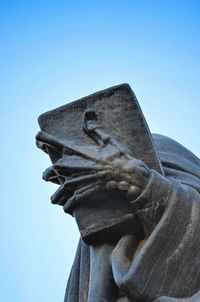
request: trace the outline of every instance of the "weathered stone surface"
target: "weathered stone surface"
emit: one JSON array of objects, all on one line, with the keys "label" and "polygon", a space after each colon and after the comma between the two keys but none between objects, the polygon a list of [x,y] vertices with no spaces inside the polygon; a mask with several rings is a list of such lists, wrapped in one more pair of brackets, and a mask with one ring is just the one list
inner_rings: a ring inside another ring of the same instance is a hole
[{"label": "weathered stone surface", "polygon": [[[39,123],[42,131],[52,136],[51,139],[52,146],[54,144],[53,139],[55,138],[63,146],[68,145],[72,146],[83,153],[83,157],[73,157],[71,156],[66,159],[66,152],[61,151],[60,158],[70,161],[70,166],[91,164],[95,161],[88,161],[87,154],[92,158],[96,159],[102,156],[102,148],[89,136],[83,130],[83,113],[87,110],[94,110],[97,116],[98,122],[104,129],[107,134],[112,136],[121,144],[126,147],[133,156],[142,160],[151,168],[163,173],[162,168],[153,143],[152,137],[135,95],[127,84],[123,84],[96,93],[74,102],[66,105],[44,114],[39,117]],[[97,197],[94,193],[86,203],[71,211],[76,219],[83,239],[87,241],[108,236],[120,236],[129,229],[135,229],[137,234],[141,237],[142,233],[140,229],[138,220],[130,205],[126,202],[118,190],[116,194],[113,194],[105,199],[100,193]],[[39,147],[40,146],[48,152],[54,164],[58,159],[54,149],[42,142],[43,138],[45,140],[43,133],[40,133],[37,138]],[[107,149],[103,157],[109,156],[109,152]],[[54,146],[58,151],[59,147]],[[68,213],[70,211],[68,206]]]},{"label": "weathered stone surface", "polygon": [[128,85],[124,84],[97,93],[44,114],[39,119],[41,130],[36,138],[38,147],[48,153],[52,161],[53,165],[44,172],[43,176],[45,180],[60,184],[59,188],[52,198],[52,202],[63,206],[65,211],[75,216],[82,237],[79,244],[66,291],[65,302],[200,302],[200,255],[199,251],[200,241],[200,160],[193,154],[181,145],[169,138],[156,134],[152,137],[135,96]]}]

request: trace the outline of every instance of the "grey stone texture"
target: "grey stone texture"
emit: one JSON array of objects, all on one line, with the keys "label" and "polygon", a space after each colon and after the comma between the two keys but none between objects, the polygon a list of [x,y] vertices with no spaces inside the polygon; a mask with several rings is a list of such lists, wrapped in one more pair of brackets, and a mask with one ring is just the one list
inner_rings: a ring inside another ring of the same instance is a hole
[{"label": "grey stone texture", "polygon": [[52,203],[62,206],[65,212],[73,216],[76,220],[81,236],[74,262],[68,282],[64,302],[200,302],[200,160],[191,152],[170,138],[157,134],[151,134],[138,102],[129,85],[123,84],[96,93],[48,112],[39,117],[40,132],[36,136],[37,145],[51,157],[52,165],[43,174],[43,179],[59,184],[59,188],[51,198]]}]

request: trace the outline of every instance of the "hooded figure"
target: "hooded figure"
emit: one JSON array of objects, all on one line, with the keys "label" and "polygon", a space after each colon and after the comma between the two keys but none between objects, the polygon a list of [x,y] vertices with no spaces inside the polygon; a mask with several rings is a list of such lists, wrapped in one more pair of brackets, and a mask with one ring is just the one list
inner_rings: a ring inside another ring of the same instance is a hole
[{"label": "hooded figure", "polygon": [[135,252],[137,248],[134,235],[126,235],[120,239],[116,246],[105,246],[105,250],[110,250],[110,257],[104,265],[103,258],[95,275],[90,272],[93,253],[92,247],[80,240],[68,283],[64,302],[113,302],[117,301],[122,302],[128,301],[133,302],[137,301],[174,302],[196,302],[200,301],[200,270],[200,254],[199,250],[200,242],[200,160],[188,150],[170,138],[160,135],[154,133],[153,138],[165,172],[165,178],[161,176],[157,173],[153,172],[148,184],[138,199],[146,199],[151,206],[157,202],[164,204],[165,209],[160,220],[153,230],[151,234],[137,254]]},{"label": "hooded figure", "polygon": [[[152,137],[135,96],[128,85],[120,85],[90,96],[42,115],[39,120],[41,131],[37,136],[37,145],[50,155],[53,165],[44,172],[44,179],[62,184],[52,198],[52,202],[63,206],[65,211],[75,217],[82,237],[79,242],[74,262],[68,282],[64,302],[200,302],[200,160],[188,150],[173,140],[164,136],[156,134]],[[85,110],[84,119],[80,119]]]}]

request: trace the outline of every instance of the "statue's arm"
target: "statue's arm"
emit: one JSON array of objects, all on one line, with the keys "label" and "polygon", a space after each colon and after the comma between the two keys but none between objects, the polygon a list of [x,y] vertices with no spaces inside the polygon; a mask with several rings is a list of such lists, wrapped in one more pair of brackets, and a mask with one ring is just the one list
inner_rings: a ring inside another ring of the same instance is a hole
[{"label": "statue's arm", "polygon": [[[196,302],[199,298],[199,287],[200,273],[199,268],[200,258],[199,254],[200,236],[200,194],[194,189],[175,180],[168,179],[153,171],[146,187],[134,202],[145,204],[138,212],[145,225],[147,222],[149,233],[146,241],[143,245],[134,255],[129,267],[125,269],[123,264],[129,259],[129,250],[125,251],[125,242],[132,239],[127,237],[121,239],[112,254],[112,265],[114,274],[115,282],[127,292],[128,297],[137,297],[141,296],[148,301],[165,302],[178,302],[178,299],[172,299],[168,297],[185,298],[179,301],[190,302]],[[154,214],[157,214],[157,204],[162,206],[162,211],[161,216],[158,221],[154,220]],[[142,286],[136,280],[143,280]],[[161,299],[155,299],[162,296],[167,296]]]}]

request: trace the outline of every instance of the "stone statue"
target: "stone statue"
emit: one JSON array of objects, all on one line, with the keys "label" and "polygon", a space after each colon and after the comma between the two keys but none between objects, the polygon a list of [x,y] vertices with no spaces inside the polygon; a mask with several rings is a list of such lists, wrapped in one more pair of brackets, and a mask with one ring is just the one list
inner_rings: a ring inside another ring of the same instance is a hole
[{"label": "stone statue", "polygon": [[75,217],[81,236],[74,262],[68,282],[64,302],[200,302],[200,159],[185,148],[170,138],[156,134],[151,135],[135,95],[127,84],[122,84],[97,93],[44,114],[38,119],[41,129],[36,138],[38,147],[49,154],[53,165],[44,172],[43,177],[46,181],[51,181],[61,185],[52,198],[52,203],[63,206],[65,212]]}]

